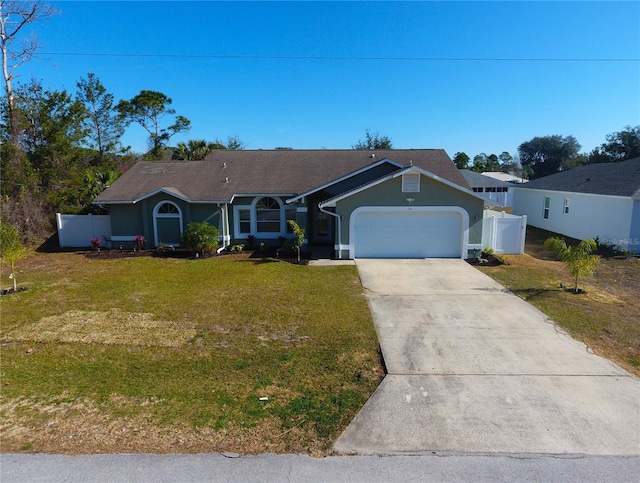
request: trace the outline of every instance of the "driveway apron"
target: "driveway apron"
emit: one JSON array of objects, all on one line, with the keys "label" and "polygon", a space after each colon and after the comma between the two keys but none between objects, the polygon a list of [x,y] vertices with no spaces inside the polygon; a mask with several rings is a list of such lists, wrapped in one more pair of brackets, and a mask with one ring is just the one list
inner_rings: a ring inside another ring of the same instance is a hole
[{"label": "driveway apron", "polygon": [[583,344],[572,339],[541,312],[462,260],[454,259],[394,260],[358,259],[356,263],[374,320],[388,374],[369,400],[334,445],[335,452],[342,454],[382,454],[431,451],[448,452],[640,455],[640,380],[608,360],[595,355]]}]

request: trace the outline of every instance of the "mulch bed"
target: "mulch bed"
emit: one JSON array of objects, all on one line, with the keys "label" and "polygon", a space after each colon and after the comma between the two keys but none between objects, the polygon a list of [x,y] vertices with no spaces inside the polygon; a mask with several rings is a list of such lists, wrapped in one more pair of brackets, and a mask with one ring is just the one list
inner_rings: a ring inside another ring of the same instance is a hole
[{"label": "mulch bed", "polygon": [[[178,248],[176,249],[159,251],[154,249],[142,250],[136,250],[102,249],[98,250],[90,250],[79,253],[90,259],[106,260],[115,259],[146,257],[192,259],[207,258],[245,254],[251,259],[278,259],[289,263],[298,264],[297,260],[297,256],[295,252],[283,252],[274,248],[273,249],[249,251],[231,251],[225,250],[218,254],[208,254],[203,257],[200,253],[197,257],[190,251]],[[308,252],[301,252],[301,260],[299,264],[304,265],[308,264],[311,254]]]},{"label": "mulch bed", "polygon": [[489,255],[485,257],[477,257],[466,259],[466,262],[472,265],[477,266],[497,266],[505,264],[504,259],[502,259],[493,255]]}]

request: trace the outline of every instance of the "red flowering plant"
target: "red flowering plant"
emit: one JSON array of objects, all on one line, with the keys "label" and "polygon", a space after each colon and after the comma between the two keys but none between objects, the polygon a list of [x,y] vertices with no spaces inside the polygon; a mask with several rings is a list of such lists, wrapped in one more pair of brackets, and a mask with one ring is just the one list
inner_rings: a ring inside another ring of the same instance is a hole
[{"label": "red flowering plant", "polygon": [[137,235],[135,239],[136,246],[138,250],[142,250],[146,241],[143,235]]},{"label": "red flowering plant", "polygon": [[101,243],[101,239],[98,237],[94,237],[96,238],[91,239],[91,243],[94,250],[98,250],[100,246]]}]

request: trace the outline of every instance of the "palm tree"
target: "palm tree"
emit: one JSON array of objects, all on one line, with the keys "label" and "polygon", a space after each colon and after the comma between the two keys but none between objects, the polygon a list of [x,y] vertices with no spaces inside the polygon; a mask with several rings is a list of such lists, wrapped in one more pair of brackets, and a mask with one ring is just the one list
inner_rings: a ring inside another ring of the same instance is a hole
[{"label": "palm tree", "polygon": [[574,279],[574,293],[579,293],[578,284],[579,277],[590,275],[594,273],[600,261],[600,256],[592,254],[597,250],[597,244],[594,239],[587,239],[580,242],[577,246],[573,247],[567,245],[564,239],[554,237],[546,239],[544,243],[545,248],[555,251],[560,259],[565,265],[569,273]]},{"label": "palm tree", "polygon": [[204,140],[190,140],[185,143],[180,141],[174,149],[173,147],[172,159],[183,160],[204,160],[211,151],[217,149],[225,149],[225,146],[217,142],[208,142]]},{"label": "palm tree", "polygon": [[92,169],[86,171],[84,179],[84,196],[89,202],[93,200],[115,181],[121,174],[115,170],[90,170]]}]

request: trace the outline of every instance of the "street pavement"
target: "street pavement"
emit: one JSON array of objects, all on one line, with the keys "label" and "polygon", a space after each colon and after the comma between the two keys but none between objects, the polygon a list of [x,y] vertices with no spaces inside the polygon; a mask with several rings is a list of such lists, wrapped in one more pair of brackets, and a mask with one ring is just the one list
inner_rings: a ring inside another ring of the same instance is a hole
[{"label": "street pavement", "polygon": [[241,482],[275,482],[316,483],[339,482],[353,483],[400,482],[406,483],[417,482],[533,482],[583,483],[600,482],[635,483],[640,472],[640,457],[572,457],[548,455],[483,455],[429,454],[397,456],[335,456],[324,458],[314,458],[303,455],[274,455],[242,456],[216,453],[188,455],[181,454],[163,455],[96,455],[76,456],[33,454],[0,454],[0,482],[5,483],[79,483],[134,482],[138,483]]}]

